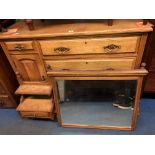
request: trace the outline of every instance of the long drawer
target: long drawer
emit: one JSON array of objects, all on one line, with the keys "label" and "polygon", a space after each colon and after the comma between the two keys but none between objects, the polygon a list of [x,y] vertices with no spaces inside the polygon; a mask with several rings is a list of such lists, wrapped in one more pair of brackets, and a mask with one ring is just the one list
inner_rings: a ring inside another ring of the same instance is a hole
[{"label": "long drawer", "polygon": [[84,59],[80,59],[62,60],[45,60],[46,67],[47,71],[51,71],[58,70],[62,71],[63,70],[104,70],[121,69],[133,69],[135,64],[135,58],[106,58],[102,59]]},{"label": "long drawer", "polygon": [[138,36],[133,36],[131,37],[115,37],[107,38],[89,39],[81,39],[63,40],[47,40],[39,41],[42,51],[43,55],[64,55],[83,54],[91,54],[96,53],[94,54],[111,53],[132,53],[136,52],[139,44],[140,37]]}]

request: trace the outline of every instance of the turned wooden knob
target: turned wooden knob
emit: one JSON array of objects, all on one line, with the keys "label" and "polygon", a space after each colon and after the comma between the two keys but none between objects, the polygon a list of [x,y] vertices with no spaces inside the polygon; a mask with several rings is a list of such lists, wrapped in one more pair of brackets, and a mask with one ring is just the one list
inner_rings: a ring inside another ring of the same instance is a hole
[{"label": "turned wooden knob", "polygon": [[141,67],[143,70],[146,66],[146,63],[144,62],[141,63]]}]

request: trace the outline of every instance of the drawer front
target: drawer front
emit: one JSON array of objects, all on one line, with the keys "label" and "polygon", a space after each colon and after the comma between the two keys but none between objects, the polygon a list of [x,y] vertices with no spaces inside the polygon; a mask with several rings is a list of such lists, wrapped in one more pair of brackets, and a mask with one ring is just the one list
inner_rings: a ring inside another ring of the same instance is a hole
[{"label": "drawer front", "polygon": [[21,117],[27,117],[40,118],[49,118],[50,117],[50,113],[48,112],[21,112],[19,113],[23,116]]},{"label": "drawer front", "polygon": [[13,52],[14,51],[23,52],[21,51],[33,50],[34,48],[33,41],[21,41],[19,42],[5,42],[6,46],[8,50]]},{"label": "drawer front", "polygon": [[71,70],[103,70],[120,69],[133,69],[135,64],[135,58],[104,58],[104,60],[101,59],[97,60],[82,60],[84,59],[76,60],[45,60],[46,66],[47,71],[53,71]]},{"label": "drawer front", "polygon": [[139,36],[135,36],[133,37],[126,37],[108,38],[90,39],[85,39],[67,40],[53,40],[39,41],[40,43],[43,55],[62,55],[83,54],[91,54],[96,53],[100,54],[104,53],[133,53],[137,51],[137,49],[139,42]]}]

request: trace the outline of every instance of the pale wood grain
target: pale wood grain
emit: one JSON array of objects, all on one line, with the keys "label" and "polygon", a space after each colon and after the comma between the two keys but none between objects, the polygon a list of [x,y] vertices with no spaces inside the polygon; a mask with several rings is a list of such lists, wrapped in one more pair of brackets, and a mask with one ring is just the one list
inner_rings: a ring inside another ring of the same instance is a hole
[{"label": "pale wood grain", "polygon": [[51,71],[56,71],[61,70],[59,71],[65,70],[69,70],[67,71],[74,70],[80,70],[84,71],[89,70],[98,70],[115,69],[133,69],[134,67],[135,62],[135,58],[109,58],[111,59],[106,58],[104,59],[93,59],[95,60],[90,59],[86,59],[86,60],[81,59],[63,60],[46,60],[45,63],[49,65],[51,69]]},{"label": "pale wood grain", "polygon": [[51,95],[52,90],[52,86],[50,85],[39,85],[31,84],[33,85],[27,84],[24,84],[20,85],[18,89],[17,89],[15,93],[18,94],[22,94],[25,95],[23,94],[34,95]]},{"label": "pale wood grain", "polygon": [[48,98],[44,98],[40,97],[31,96],[26,98],[25,98],[22,103],[20,103],[16,110],[18,111],[22,111],[35,112],[33,111],[40,112],[52,112],[53,110],[54,105],[52,99]]}]

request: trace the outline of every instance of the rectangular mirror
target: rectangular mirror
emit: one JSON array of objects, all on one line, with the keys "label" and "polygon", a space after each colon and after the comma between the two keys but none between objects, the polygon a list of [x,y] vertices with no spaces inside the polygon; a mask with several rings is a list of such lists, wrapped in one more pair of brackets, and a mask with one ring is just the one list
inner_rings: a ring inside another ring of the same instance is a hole
[{"label": "rectangular mirror", "polygon": [[58,99],[62,124],[82,126],[103,126],[122,127],[131,128],[134,107],[135,105],[135,100],[137,84],[137,80],[57,80]]}]

